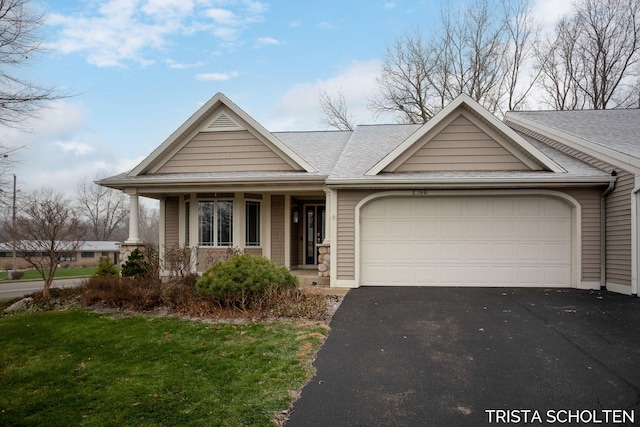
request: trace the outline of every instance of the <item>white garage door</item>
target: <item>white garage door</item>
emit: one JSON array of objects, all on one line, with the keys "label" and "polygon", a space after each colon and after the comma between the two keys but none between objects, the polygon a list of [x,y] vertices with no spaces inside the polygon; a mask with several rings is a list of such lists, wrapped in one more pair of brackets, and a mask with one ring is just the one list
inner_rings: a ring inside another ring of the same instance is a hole
[{"label": "white garage door", "polygon": [[571,208],[561,200],[542,196],[502,197],[392,197],[373,200],[361,208],[360,239],[360,285],[387,285],[494,286],[540,286],[569,287],[571,282]]}]

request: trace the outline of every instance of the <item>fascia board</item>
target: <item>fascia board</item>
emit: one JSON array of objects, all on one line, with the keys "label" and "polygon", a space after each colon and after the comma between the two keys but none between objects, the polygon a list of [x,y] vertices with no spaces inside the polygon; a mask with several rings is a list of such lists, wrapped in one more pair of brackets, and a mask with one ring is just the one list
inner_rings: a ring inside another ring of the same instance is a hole
[{"label": "fascia board", "polygon": [[421,138],[438,125],[457,109],[461,106],[469,110],[496,128],[508,138],[512,140],[542,165],[551,172],[562,173],[567,172],[556,163],[537,149],[487,110],[482,107],[468,95],[461,94],[453,101],[390,153],[377,163],[370,170],[365,173],[365,176],[374,176],[378,174],[388,166]]},{"label": "fascia board", "polygon": [[259,123],[225,96],[220,94],[225,99],[225,103],[228,107],[251,127],[257,131],[262,136],[292,160],[294,161],[297,166],[309,173],[315,173],[319,171],[314,168],[293,151]]},{"label": "fascia board", "polygon": [[417,130],[399,145],[364,174],[366,176],[376,176],[400,156],[415,143],[443,120],[463,102],[465,94],[458,97],[448,105],[435,116]]},{"label": "fascia board", "polygon": [[519,125],[563,144],[569,147],[580,151],[590,156],[627,170],[635,174],[640,174],[640,159],[616,151],[591,142],[587,140],[547,126],[526,118],[519,116],[515,113],[508,112],[504,120]]},{"label": "fascia board", "polygon": [[206,103],[191,116],[146,158],[127,175],[134,177],[142,174],[182,136],[186,133],[192,131],[192,127],[199,121],[221,105],[225,105],[235,114],[241,118],[254,129],[271,144],[283,153],[288,159],[283,159],[286,161],[290,159],[289,163],[294,162],[292,166],[296,166],[310,173],[319,172],[310,165],[275,137],[254,119],[250,116],[223,94],[219,92]]},{"label": "fascia board", "polygon": [[571,184],[591,185],[608,184],[615,181],[615,177],[607,176],[598,177],[588,176],[558,176],[541,179],[539,178],[513,178],[475,177],[452,179],[453,178],[405,179],[329,179],[326,182],[327,186],[334,188],[345,187],[354,188],[390,187],[407,186],[411,187],[448,186],[490,186],[503,187],[511,185],[525,185],[536,186],[552,184],[560,185]]},{"label": "fascia board", "polygon": [[148,156],[137,166],[127,175],[132,177],[142,175],[149,166],[169,149],[178,138],[187,132],[193,125],[210,111],[214,109],[221,101],[222,97],[227,98],[221,93],[219,92],[193,114],[175,131],[167,138]]}]

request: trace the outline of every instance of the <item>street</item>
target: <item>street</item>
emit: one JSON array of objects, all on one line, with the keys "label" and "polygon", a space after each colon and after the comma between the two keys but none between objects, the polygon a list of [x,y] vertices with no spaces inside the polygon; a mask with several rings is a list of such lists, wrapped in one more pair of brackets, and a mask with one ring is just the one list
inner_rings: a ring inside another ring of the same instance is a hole
[{"label": "street", "polygon": [[[41,290],[44,283],[41,279],[40,281],[14,282],[0,283],[0,298],[7,298],[16,297],[32,293]],[[52,287],[62,288],[76,286],[84,279],[60,279],[54,280]]]}]

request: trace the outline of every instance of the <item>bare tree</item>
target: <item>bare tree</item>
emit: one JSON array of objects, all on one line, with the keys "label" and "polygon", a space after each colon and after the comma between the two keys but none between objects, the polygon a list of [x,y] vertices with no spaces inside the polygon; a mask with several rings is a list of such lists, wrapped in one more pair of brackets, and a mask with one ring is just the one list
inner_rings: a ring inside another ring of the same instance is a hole
[{"label": "bare tree", "polygon": [[442,28],[425,39],[418,33],[401,37],[387,52],[380,78],[378,95],[371,100],[370,107],[378,114],[393,113],[399,115],[401,121],[411,123],[424,123],[459,95],[463,93],[468,95],[492,112],[504,111],[522,106],[531,90],[537,74],[525,75],[524,63],[532,61],[537,35],[537,28],[529,12],[531,5],[531,0],[502,1],[502,8],[495,8],[486,0],[477,0],[471,5],[457,9],[443,8],[441,20]]},{"label": "bare tree", "polygon": [[549,98],[551,104],[560,109],[579,108],[584,105],[594,109],[602,109],[637,105],[638,101],[635,90],[639,82],[640,44],[640,3],[636,0],[581,0],[576,3],[575,12],[561,21],[556,28],[554,39],[546,44],[546,48],[540,51],[540,62],[543,68],[544,76],[543,86]]},{"label": "bare tree", "polygon": [[[89,226],[90,238],[95,240],[106,241],[112,239],[117,230],[124,227],[129,214],[128,198],[126,194],[122,192],[98,185],[85,178],[76,185],[75,198],[80,208],[80,212],[87,219]],[[94,178],[97,180],[105,177],[99,174]]]},{"label": "bare tree", "polygon": [[51,295],[49,290],[62,257],[73,256],[81,243],[79,237],[82,233],[82,221],[77,209],[73,207],[69,200],[51,190],[43,190],[32,193],[27,197],[25,205],[17,217],[12,231],[17,251],[21,253],[25,260],[40,273],[44,281],[43,296],[48,299]]},{"label": "bare tree", "polygon": [[139,208],[139,230],[141,239],[146,243],[158,245],[159,241],[159,210],[153,207],[149,207],[143,203],[140,203]]},{"label": "bare tree", "polygon": [[582,72],[574,52],[577,45],[575,23],[565,17],[560,20],[556,26],[556,38],[542,41],[536,53],[539,68],[541,72],[541,78],[539,82],[544,94],[543,99],[550,107],[556,110],[569,110],[585,108],[586,98],[575,83],[574,78]]},{"label": "bare tree", "polygon": [[339,130],[353,130],[354,128],[352,115],[349,112],[343,91],[339,89],[336,97],[334,99],[325,88],[319,94],[319,101],[323,111],[324,115],[323,123],[331,128]]},{"label": "bare tree", "polygon": [[[540,77],[541,73],[540,67],[534,67],[536,56],[536,49],[541,29],[539,24],[535,22],[531,14],[532,0],[527,0],[512,2],[503,2],[505,17],[511,17],[505,24],[508,45],[506,51],[504,68],[506,72],[504,82],[507,101],[502,103],[508,111],[520,109],[525,103]],[[529,74],[523,78],[523,74],[527,72],[527,67]]]},{"label": "bare tree", "polygon": [[36,111],[49,101],[66,97],[67,96],[52,89],[39,86],[20,77],[20,68],[30,63],[36,54],[42,50],[42,43],[38,33],[43,23],[43,16],[33,11],[30,7],[30,0],[0,0],[0,124],[14,127],[26,118],[33,116]]},{"label": "bare tree", "polygon": [[378,115],[390,113],[399,113],[401,122],[408,123],[425,123],[442,108],[442,103],[437,102],[439,84],[434,82],[438,77],[436,70],[440,63],[441,48],[435,44],[425,41],[420,33],[408,34],[398,39],[392,47],[388,48],[380,77],[377,79],[379,90],[377,95],[370,99],[370,109]]}]

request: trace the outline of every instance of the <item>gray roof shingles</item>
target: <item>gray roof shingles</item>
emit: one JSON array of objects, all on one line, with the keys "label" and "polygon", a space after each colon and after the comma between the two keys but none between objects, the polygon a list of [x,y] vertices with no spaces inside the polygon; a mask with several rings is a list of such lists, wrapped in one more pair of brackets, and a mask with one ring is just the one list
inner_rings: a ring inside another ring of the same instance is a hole
[{"label": "gray roof shingles", "polygon": [[640,159],[640,109],[614,109],[610,110],[582,110],[560,111],[534,111],[510,112],[509,115],[517,116],[534,121],[545,126],[609,149]]}]

